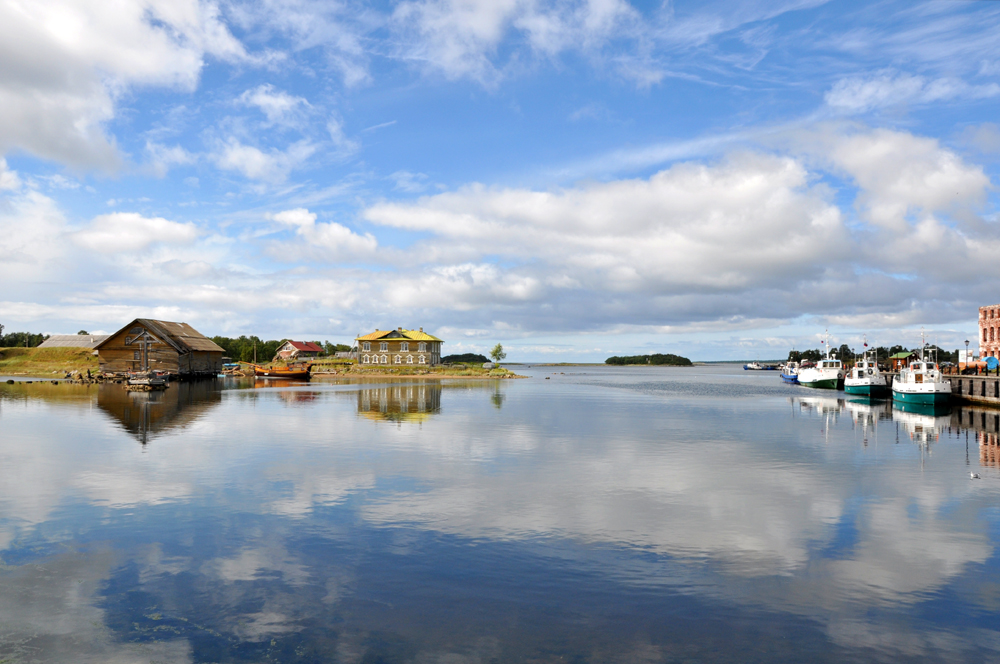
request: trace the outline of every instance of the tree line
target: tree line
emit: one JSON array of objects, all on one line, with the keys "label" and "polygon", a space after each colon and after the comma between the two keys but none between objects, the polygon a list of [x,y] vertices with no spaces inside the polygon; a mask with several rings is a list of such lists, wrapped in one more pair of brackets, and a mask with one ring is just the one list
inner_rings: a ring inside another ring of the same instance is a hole
[{"label": "tree line", "polygon": [[609,365],[658,365],[681,366],[692,366],[692,362],[688,358],[673,354],[658,354],[627,356],[613,356],[606,359],[605,363]]},{"label": "tree line", "polygon": [[[805,360],[816,362],[824,357],[824,352],[820,348],[801,351],[791,350],[788,357],[788,361],[800,362]],[[891,356],[901,352],[906,353],[911,352],[919,354],[920,347],[909,349],[900,345],[894,345],[889,347],[881,346],[875,348],[878,361],[885,361]],[[936,356],[938,362],[958,363],[958,350],[950,351],[942,349],[935,345],[927,345],[929,356],[934,357],[933,351],[937,351]],[[871,350],[863,347],[851,349],[847,344],[843,344],[838,348],[832,350],[838,360],[849,361],[856,357],[860,357],[865,350]]]},{"label": "tree line", "polygon": [[[257,362],[269,362],[274,358],[278,349],[288,340],[270,340],[264,341],[254,335],[249,336],[243,335],[237,338],[232,338],[220,336],[215,336],[210,339],[224,349],[225,355],[235,362],[254,362],[255,353]],[[324,349],[324,355],[330,356],[337,352],[351,351],[351,346],[343,344],[334,344],[327,341],[313,341],[311,342]]]},{"label": "tree line", "polygon": [[38,334],[29,332],[15,332],[4,334],[4,326],[0,324],[0,347],[36,347],[49,338],[49,335]]}]

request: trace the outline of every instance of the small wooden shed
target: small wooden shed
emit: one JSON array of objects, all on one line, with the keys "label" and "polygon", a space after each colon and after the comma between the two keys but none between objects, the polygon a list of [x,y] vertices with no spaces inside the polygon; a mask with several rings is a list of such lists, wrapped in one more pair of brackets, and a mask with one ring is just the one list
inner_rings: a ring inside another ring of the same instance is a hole
[{"label": "small wooden shed", "polygon": [[221,372],[224,349],[219,346],[186,323],[137,318],[96,346],[98,352],[101,372],[120,373],[142,370],[146,365],[149,369],[183,377],[214,376]]}]

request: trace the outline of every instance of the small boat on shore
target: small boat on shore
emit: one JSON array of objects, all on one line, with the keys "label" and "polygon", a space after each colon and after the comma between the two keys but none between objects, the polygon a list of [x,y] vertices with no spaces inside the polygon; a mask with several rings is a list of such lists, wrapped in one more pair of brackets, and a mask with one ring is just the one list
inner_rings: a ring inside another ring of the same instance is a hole
[{"label": "small boat on shore", "polygon": [[126,379],[126,389],[132,391],[154,391],[167,389],[168,385],[166,376],[161,373],[154,371],[140,371],[138,372],[129,372]]},{"label": "small boat on shore", "polygon": [[253,365],[254,375],[257,377],[277,379],[284,379],[307,380],[310,378],[310,365],[305,363],[278,366],[266,367],[258,365]]},{"label": "small boat on shore", "polygon": [[847,394],[879,398],[888,396],[890,389],[885,377],[881,373],[877,364],[877,357],[873,356],[874,350],[865,350],[861,362],[856,364],[850,371],[844,381],[844,389]]}]

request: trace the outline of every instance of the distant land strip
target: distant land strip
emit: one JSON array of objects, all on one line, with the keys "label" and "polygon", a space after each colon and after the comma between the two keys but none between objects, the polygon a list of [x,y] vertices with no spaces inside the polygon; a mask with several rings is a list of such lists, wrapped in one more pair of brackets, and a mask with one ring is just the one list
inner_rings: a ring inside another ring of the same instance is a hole
[{"label": "distant land strip", "polygon": [[691,360],[685,357],[673,354],[658,354],[629,356],[613,356],[606,359],[604,364],[613,365],[655,365],[678,366],[693,366]]}]

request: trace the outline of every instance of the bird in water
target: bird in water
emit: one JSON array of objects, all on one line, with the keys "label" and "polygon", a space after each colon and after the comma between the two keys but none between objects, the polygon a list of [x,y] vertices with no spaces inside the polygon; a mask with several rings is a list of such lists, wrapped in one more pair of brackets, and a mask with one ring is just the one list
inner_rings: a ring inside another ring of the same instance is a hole
[{"label": "bird in water", "polygon": [[980,479],[980,475],[976,473],[970,473],[970,478],[973,479]]}]

